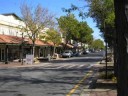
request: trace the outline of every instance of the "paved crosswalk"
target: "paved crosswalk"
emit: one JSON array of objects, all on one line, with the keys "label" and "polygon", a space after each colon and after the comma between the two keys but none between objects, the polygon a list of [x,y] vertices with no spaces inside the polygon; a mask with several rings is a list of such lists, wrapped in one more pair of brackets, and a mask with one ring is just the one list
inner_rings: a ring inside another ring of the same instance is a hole
[{"label": "paved crosswalk", "polygon": [[92,66],[89,64],[72,64],[74,63],[66,64],[54,64],[50,63],[52,64],[48,63],[50,64],[45,64],[41,66],[40,67],[44,69],[79,69],[90,68]]}]

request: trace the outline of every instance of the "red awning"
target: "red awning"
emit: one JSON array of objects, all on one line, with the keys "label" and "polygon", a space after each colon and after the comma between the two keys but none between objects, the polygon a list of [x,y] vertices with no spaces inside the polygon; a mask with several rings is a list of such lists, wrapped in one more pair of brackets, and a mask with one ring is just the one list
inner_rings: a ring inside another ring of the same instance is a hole
[{"label": "red awning", "polygon": [[[22,37],[13,36],[7,35],[1,35],[0,33],[0,43],[11,44],[21,44],[22,42]],[[50,44],[48,44],[42,41],[43,40],[36,39],[35,44],[36,46],[40,46],[49,45],[50,47]],[[25,38],[25,42],[27,40],[26,44],[28,44],[32,45],[32,40],[28,38]]]},{"label": "red awning", "polygon": [[70,48],[74,48],[74,46],[70,44],[66,44],[62,43],[61,45],[63,46],[66,45],[66,47]]},{"label": "red awning", "polygon": [[0,43],[13,44],[20,44],[22,40],[22,38],[20,37],[15,36],[3,35],[0,34]]}]

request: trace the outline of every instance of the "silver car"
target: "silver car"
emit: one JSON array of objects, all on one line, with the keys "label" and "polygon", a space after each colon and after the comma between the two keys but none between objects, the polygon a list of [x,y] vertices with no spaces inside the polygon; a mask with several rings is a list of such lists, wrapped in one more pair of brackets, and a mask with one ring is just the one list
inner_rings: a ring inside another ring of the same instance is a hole
[{"label": "silver car", "polygon": [[62,53],[62,57],[72,57],[73,56],[73,52],[70,50],[66,50]]}]

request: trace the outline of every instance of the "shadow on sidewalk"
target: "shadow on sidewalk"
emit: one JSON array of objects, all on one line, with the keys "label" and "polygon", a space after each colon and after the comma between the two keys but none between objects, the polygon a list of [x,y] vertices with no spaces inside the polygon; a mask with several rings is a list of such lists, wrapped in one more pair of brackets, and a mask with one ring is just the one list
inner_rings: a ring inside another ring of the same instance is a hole
[{"label": "shadow on sidewalk", "polygon": [[96,83],[95,87],[101,89],[115,89],[116,91],[116,83],[115,83],[110,79],[98,79]]},{"label": "shadow on sidewalk", "polygon": [[[103,64],[104,63],[97,65],[99,66],[96,66],[97,69],[98,67],[99,72],[98,70],[98,75],[96,76],[97,80],[95,80],[95,83],[94,81],[92,85],[91,83],[91,87],[85,91],[83,92],[91,94],[88,96],[117,96],[117,86],[116,81],[115,83],[112,79],[113,75],[109,74],[114,72],[113,64],[111,61],[108,65],[108,71],[107,69],[109,77],[108,79],[103,79],[105,78],[105,74],[101,74],[104,73],[105,73],[106,68],[105,67],[105,63]],[[95,67],[93,68],[94,70],[95,68]]]}]

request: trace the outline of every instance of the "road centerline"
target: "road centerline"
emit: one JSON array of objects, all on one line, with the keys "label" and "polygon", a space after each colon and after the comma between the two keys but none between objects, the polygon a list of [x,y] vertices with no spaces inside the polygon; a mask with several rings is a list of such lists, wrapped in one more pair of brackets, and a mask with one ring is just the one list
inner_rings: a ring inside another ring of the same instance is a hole
[{"label": "road centerline", "polygon": [[66,96],[71,96],[79,87],[83,82],[85,80],[90,76],[92,71],[88,71],[90,72],[88,73],[75,85]]}]

